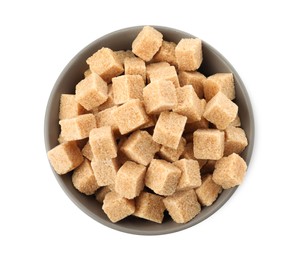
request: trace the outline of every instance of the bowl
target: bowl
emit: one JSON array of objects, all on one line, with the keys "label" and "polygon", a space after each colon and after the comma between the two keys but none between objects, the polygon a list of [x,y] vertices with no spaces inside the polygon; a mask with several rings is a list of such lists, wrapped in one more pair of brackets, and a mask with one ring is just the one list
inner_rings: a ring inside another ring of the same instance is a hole
[{"label": "bowl", "polygon": [[[91,43],[79,52],[68,64],[64,69],[58,78],[54,86],[50,95],[45,114],[44,130],[46,151],[48,151],[57,145],[60,128],[58,122],[60,95],[66,93],[74,94],[76,84],[83,79],[83,73],[87,68],[86,59],[102,47],[108,47],[114,50],[131,49],[132,42],[143,27],[144,26],[136,26],[119,30],[103,36]],[[94,196],[87,196],[82,194],[73,187],[70,173],[60,176],[51,168],[55,177],[62,188],[70,199],[84,212],[89,216],[104,225],[116,230],[128,233],[143,235],[157,235],[170,233],[180,231],[195,225],[208,218],[224,205],[238,188],[236,187],[223,191],[215,202],[209,207],[204,207],[196,217],[186,224],[176,224],[169,216],[165,216],[164,222],[160,224],[155,223],[135,217],[130,217],[113,224],[103,212],[99,203],[95,200]],[[202,41],[203,55],[203,65],[197,70],[207,76],[220,72],[231,72],[234,76],[236,91],[236,97],[235,102],[239,107],[239,114],[242,125],[248,138],[249,144],[241,155],[248,165],[251,158],[254,141],[254,120],[251,103],[246,89],[238,74],[231,64],[216,50],[204,41]],[[197,38],[187,33],[176,29],[160,26],[152,26],[163,34],[165,40],[178,43],[181,38]]]}]

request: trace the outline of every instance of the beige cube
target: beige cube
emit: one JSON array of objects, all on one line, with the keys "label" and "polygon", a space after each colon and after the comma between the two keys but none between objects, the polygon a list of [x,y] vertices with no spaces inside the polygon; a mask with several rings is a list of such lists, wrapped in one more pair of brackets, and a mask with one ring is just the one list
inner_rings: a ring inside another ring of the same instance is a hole
[{"label": "beige cube", "polygon": [[177,104],[173,109],[174,112],[178,113],[187,117],[187,122],[190,123],[201,120],[202,114],[203,112],[201,100],[200,100],[195,92],[193,87],[191,85],[187,85],[183,87],[181,87],[176,89],[177,100]]},{"label": "beige cube", "polygon": [[87,159],[91,161],[93,160],[93,156],[89,142],[88,140],[87,142],[83,148],[82,151],[83,156],[87,158]]},{"label": "beige cube", "polygon": [[201,211],[201,207],[197,200],[197,197],[195,192],[192,188],[191,190],[183,191],[179,191],[172,195],[164,199],[163,200],[165,206],[173,220],[177,223],[186,223],[190,221],[192,219]]},{"label": "beige cube", "polygon": [[111,159],[117,157],[117,147],[113,133],[110,126],[105,126],[99,128],[93,129],[90,133],[89,137],[89,141],[93,155],[93,157],[97,159],[98,160],[102,160]]},{"label": "beige cube", "polygon": [[97,107],[106,101],[108,97],[107,95],[108,89],[106,82],[97,74],[95,73],[91,73],[90,75],[81,81],[76,85],[76,91],[75,100],[83,106],[86,110],[90,110],[96,107]]},{"label": "beige cube", "polygon": [[66,94],[62,94],[60,100],[60,105],[59,118],[60,120],[65,119],[72,118],[82,114],[86,113],[86,110],[76,101],[75,96],[76,95]]},{"label": "beige cube", "polygon": [[231,73],[218,73],[208,77],[204,84],[204,88],[203,86],[205,98],[208,101],[220,91],[231,100],[235,99],[235,91],[233,74]]},{"label": "beige cube", "polygon": [[99,75],[102,79],[108,83],[110,82],[112,78],[117,76],[123,73],[124,70],[122,65],[117,56],[111,49],[103,47],[103,48],[99,50],[86,60],[86,61],[89,66],[91,71]]},{"label": "beige cube", "polygon": [[222,158],[223,157],[224,147],[224,132],[216,129],[200,129],[195,131],[193,136],[194,136],[193,140],[194,148],[193,146],[194,154],[195,158],[199,159],[214,160],[218,160]]},{"label": "beige cube", "polygon": [[206,77],[201,73],[197,71],[187,72],[189,71],[180,71],[178,76],[180,85],[183,86],[188,85],[192,85],[196,93],[200,99],[202,99],[204,95],[203,92],[204,84],[206,80]]},{"label": "beige cube", "polygon": [[188,142],[190,143],[187,143],[181,156],[181,158],[189,159],[193,160],[197,160],[199,164],[200,169],[202,169],[202,168],[207,162],[207,160],[200,159],[196,159],[194,156],[193,147],[193,142]]},{"label": "beige cube", "polygon": [[202,62],[202,43],[200,39],[189,39],[185,38],[180,40],[175,49],[175,53],[178,65],[179,70],[186,71],[193,71],[197,70],[200,66]]},{"label": "beige cube", "polygon": [[176,59],[175,54],[176,43],[172,42],[169,42],[164,40],[162,43],[162,45],[159,50],[154,56],[152,60],[155,62],[167,62],[172,65],[176,67],[177,67],[177,63]]},{"label": "beige cube", "polygon": [[195,191],[197,195],[198,199],[198,200],[202,206],[211,206],[218,196],[222,191],[222,187],[214,182],[212,179],[212,174],[207,174],[202,178],[202,182],[201,186],[196,189]]},{"label": "beige cube", "polygon": [[175,192],[179,179],[181,175],[181,170],[175,166],[168,162],[164,160],[161,160],[153,159],[150,164],[147,171],[145,178],[145,185],[151,189],[157,194],[166,196],[171,195]]},{"label": "beige cube", "polygon": [[165,80],[159,80],[152,82],[146,86],[143,90],[143,95],[145,108],[147,113],[150,114],[156,114],[161,112],[173,109],[177,104],[177,99],[175,87],[171,81]]},{"label": "beige cube", "polygon": [[124,61],[125,76],[126,75],[140,75],[143,79],[144,82],[146,82],[146,67],[145,63],[142,59],[135,57],[131,58],[126,58]]},{"label": "beige cube", "polygon": [[216,162],[218,161],[216,160],[207,160],[207,163],[205,164],[201,170],[204,173],[212,173],[214,171]]},{"label": "beige cube", "polygon": [[82,154],[75,141],[70,141],[72,142],[65,142],[59,145],[48,151],[48,153],[47,153],[50,163],[55,171],[56,172],[61,175],[69,172],[77,167],[83,162],[83,158]]},{"label": "beige cube", "polygon": [[132,99],[136,99],[143,100],[143,89],[145,85],[144,81],[140,75],[121,75],[123,76],[119,76],[112,79],[113,85],[112,84],[115,105],[116,104],[122,104]]},{"label": "beige cube", "polygon": [[154,70],[151,72],[150,73],[149,81],[152,82],[163,79],[164,80],[168,80],[172,82],[176,88],[180,87],[178,77],[176,70],[174,66],[163,66],[163,67],[156,70]]},{"label": "beige cube", "polygon": [[244,160],[237,154],[233,153],[227,157],[223,157],[223,158],[216,162],[215,169],[213,173],[213,181],[223,187],[223,189],[228,189],[241,184],[244,178],[247,168],[247,166]]},{"label": "beige cube", "polygon": [[144,26],[133,42],[132,45],[132,52],[145,61],[150,61],[157,52],[161,46],[162,44],[163,39],[163,35],[151,26]]},{"label": "beige cube", "polygon": [[162,223],[164,215],[165,207],[163,201],[163,197],[153,194],[146,192],[141,192],[141,194],[135,200],[135,205],[136,209],[133,215],[138,217],[152,221],[158,223]]},{"label": "beige cube", "polygon": [[92,114],[85,114],[73,118],[60,120],[59,123],[61,127],[61,135],[64,140],[69,141],[74,140],[78,140],[86,138],[89,136],[89,132],[93,129],[96,128],[96,123],[95,116]]},{"label": "beige cube", "polygon": [[142,165],[135,163],[136,162],[126,161],[120,168],[117,173],[117,175],[115,181],[115,191],[120,195],[128,199],[132,199],[138,196],[143,189],[144,187],[144,180],[146,171],[146,167]]},{"label": "beige cube", "polygon": [[74,171],[72,175],[72,182],[75,188],[81,192],[87,195],[91,195],[95,193],[98,188],[100,187],[97,182],[91,167],[90,163],[86,158],[81,165],[77,168]]},{"label": "beige cube", "polygon": [[105,213],[108,217],[113,223],[117,222],[125,218],[130,215],[132,215],[135,211],[135,204],[134,200],[129,200],[120,196],[120,195],[113,191],[108,193],[107,193],[103,202],[103,204],[102,208]]},{"label": "beige cube", "polygon": [[130,132],[140,127],[145,124],[149,121],[149,118],[146,113],[144,107],[143,103],[138,99],[132,99],[122,105],[115,111],[114,116],[115,119],[119,128],[119,130],[122,135]]},{"label": "beige cube", "polygon": [[206,105],[206,101],[203,99],[199,100],[201,101],[202,111],[200,112],[201,114],[201,119],[198,121],[197,121],[190,123],[186,123],[185,129],[184,132],[185,134],[192,133],[198,129],[208,129],[209,127],[209,123],[205,118],[203,114],[204,114],[205,107]]},{"label": "beige cube", "polygon": [[160,144],[156,143],[148,132],[144,131],[136,130],[138,131],[133,132],[128,138],[122,145],[120,149],[129,159],[133,161],[146,166],[150,163],[154,156],[156,152],[158,152],[160,148]]},{"label": "beige cube", "polygon": [[98,107],[98,111],[102,111],[108,108],[112,107],[116,105],[114,101],[114,97],[113,92],[112,84],[109,84],[108,87],[108,97],[106,101]]},{"label": "beige cube", "polygon": [[244,131],[242,128],[238,128],[231,126],[225,130],[225,138],[224,151],[224,155],[227,156],[233,153],[235,153],[240,154],[245,148],[248,144],[248,141]]},{"label": "beige cube", "polygon": [[96,114],[96,119],[97,127],[110,126],[113,132],[115,137],[117,137],[119,134],[119,130],[118,126],[114,117],[114,113],[117,109],[117,106],[113,106],[113,107],[108,108],[101,111]]},{"label": "beige cube", "polygon": [[117,51],[114,51],[114,52],[117,57],[117,59],[120,63],[120,64],[124,65],[124,61],[126,58],[130,58],[135,57],[134,53],[130,50],[121,50]]},{"label": "beige cube", "polygon": [[170,67],[170,64],[167,62],[158,62],[154,63],[151,63],[146,65],[146,78],[148,83],[150,82],[150,78],[152,74],[153,74],[158,70],[161,68]]},{"label": "beige cube", "polygon": [[110,190],[109,186],[105,186],[100,188],[95,192],[95,197],[98,202],[102,204],[103,204],[103,202],[107,193],[111,192],[111,188]]},{"label": "beige cube", "polygon": [[240,127],[241,125],[240,117],[237,115],[235,119],[234,118],[234,122],[233,120],[229,125],[229,126]]},{"label": "beige cube", "polygon": [[187,117],[178,114],[173,112],[162,112],[159,117],[154,130],[153,136],[153,140],[158,143],[170,148],[175,149],[177,149],[182,136],[183,131],[187,120]]},{"label": "beige cube", "polygon": [[91,163],[92,168],[98,184],[100,186],[105,186],[110,185],[115,183],[115,179],[119,168],[118,163],[116,158],[112,159],[99,160],[94,157]]},{"label": "beige cube", "polygon": [[179,144],[177,149],[173,149],[165,146],[161,146],[159,153],[159,156],[164,159],[170,162],[174,162],[177,161],[184,151],[186,143],[186,140],[182,137],[180,140]]},{"label": "beige cube", "polygon": [[216,125],[217,128],[221,130],[225,130],[232,121],[236,118],[238,111],[238,106],[224,95],[222,92],[219,92],[206,104],[204,112],[204,116],[207,120]]}]

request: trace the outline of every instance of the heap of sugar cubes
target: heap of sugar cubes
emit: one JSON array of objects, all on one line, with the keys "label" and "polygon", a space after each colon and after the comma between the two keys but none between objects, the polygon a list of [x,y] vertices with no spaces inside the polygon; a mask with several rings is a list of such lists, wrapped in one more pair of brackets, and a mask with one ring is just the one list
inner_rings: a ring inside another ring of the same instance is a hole
[{"label": "heap of sugar cubes", "polygon": [[206,78],[203,74],[197,71],[202,63],[202,44],[200,39],[182,39],[177,43],[165,41],[161,33],[152,27],[145,25],[132,43],[132,50],[122,50],[116,51],[103,47],[86,60],[90,68],[84,73],[84,79],[76,85],[75,94],[62,94],[60,101],[59,123],[61,127],[58,145],[48,152],[48,158],[55,171],[60,175],[70,173],[74,187],[87,196],[94,195],[105,213],[112,222],[117,222],[131,215],[162,224],[165,209],[176,223],[185,223],[191,220],[201,211],[201,207],[212,205],[222,191],[241,184],[247,168],[246,162],[238,155],[249,145],[244,131],[240,126],[240,120],[238,116],[238,107],[233,101],[235,97],[234,79],[232,73],[217,73]]}]

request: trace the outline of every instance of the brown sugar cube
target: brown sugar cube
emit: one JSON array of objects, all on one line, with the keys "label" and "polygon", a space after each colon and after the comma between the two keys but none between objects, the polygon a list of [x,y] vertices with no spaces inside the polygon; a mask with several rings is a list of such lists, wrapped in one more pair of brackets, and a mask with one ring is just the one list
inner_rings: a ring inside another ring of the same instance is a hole
[{"label": "brown sugar cube", "polygon": [[152,221],[158,223],[162,223],[164,215],[165,207],[163,201],[163,197],[153,194],[146,192],[141,192],[141,194],[135,200],[135,205],[136,209],[133,215],[138,217]]},{"label": "brown sugar cube", "polygon": [[95,193],[96,190],[100,187],[97,183],[96,179],[92,170],[90,163],[86,158],[81,165],[77,168],[74,171],[72,175],[72,182],[75,188],[81,192],[87,195],[91,195]]},{"label": "brown sugar cube", "polygon": [[64,119],[59,121],[59,123],[61,127],[61,132],[62,138],[67,141],[84,139],[88,137],[89,133],[92,129],[96,128],[96,123],[95,116],[92,114],[85,114],[69,119]]},{"label": "brown sugar cube", "polygon": [[204,112],[204,117],[209,121],[214,124],[215,124],[218,129],[222,130],[226,129],[231,122],[236,118],[238,110],[238,106],[224,95],[222,92],[219,92],[206,104]]},{"label": "brown sugar cube", "polygon": [[205,159],[218,160],[222,158],[223,157],[224,147],[224,132],[216,129],[199,129],[194,132],[193,144],[194,154],[195,158],[200,159]]},{"label": "brown sugar cube", "polygon": [[160,148],[160,144],[156,143],[148,132],[144,131],[136,130],[138,131],[133,132],[128,138],[122,145],[120,149],[129,159],[133,161],[146,166],[150,163],[154,156],[156,152],[158,152]]},{"label": "brown sugar cube", "polygon": [[110,190],[109,186],[105,186],[103,187],[102,187],[95,192],[95,197],[96,199],[99,203],[103,204],[103,202],[107,193],[111,192],[111,188]]},{"label": "brown sugar cube", "polygon": [[191,85],[187,85],[183,87],[181,87],[176,89],[177,100],[177,104],[173,109],[173,111],[185,116],[188,118],[187,121],[189,123],[201,120],[202,114],[203,113],[201,100],[199,99],[192,86]]},{"label": "brown sugar cube", "polygon": [[153,159],[150,164],[147,171],[145,178],[145,185],[149,188],[153,190],[156,194],[167,196],[173,194],[175,191],[181,175],[181,170],[172,164],[164,160],[161,160]]},{"label": "brown sugar cube", "polygon": [[188,85],[192,85],[196,93],[200,99],[202,99],[204,95],[203,94],[204,82],[206,81],[206,77],[201,73],[197,71],[188,72],[186,71],[180,71],[178,76],[180,85],[183,86]]},{"label": "brown sugar cube", "polygon": [[162,45],[159,50],[154,56],[152,60],[155,62],[160,62],[164,61],[176,67],[177,67],[177,63],[176,59],[175,54],[176,43],[172,42],[169,42],[164,40],[162,43]]},{"label": "brown sugar cube", "polygon": [[228,189],[241,184],[242,182],[246,172],[247,166],[244,160],[238,154],[234,153],[226,157],[224,157],[216,162],[215,167],[215,169],[213,173],[213,181],[217,184],[221,185],[224,189]]},{"label": "brown sugar cube", "polygon": [[89,68],[85,71],[84,72],[84,77],[86,78],[87,77],[92,73],[90,69]]},{"label": "brown sugar cube", "polygon": [[117,157],[117,147],[113,133],[110,126],[105,126],[99,128],[93,129],[90,133],[89,137],[89,141],[93,155],[93,157],[99,160],[111,159]]},{"label": "brown sugar cube", "polygon": [[114,100],[115,104],[122,104],[132,99],[136,99],[143,100],[143,95],[142,95],[145,84],[141,76],[139,75],[121,75],[123,76],[119,76],[112,79],[113,85],[112,84],[113,90]]},{"label": "brown sugar cube", "polygon": [[150,79],[151,75],[155,73],[155,71],[159,70],[161,68],[170,67],[170,64],[167,62],[157,62],[155,63],[151,63],[146,65],[146,77],[148,84],[150,81]]},{"label": "brown sugar cube", "polygon": [[146,86],[143,90],[143,95],[145,108],[147,113],[150,114],[156,114],[161,112],[164,111],[173,109],[177,104],[177,100],[175,87],[171,81],[165,80],[158,80],[153,82],[152,82]]},{"label": "brown sugar cube", "polygon": [[77,167],[83,162],[83,158],[82,154],[75,141],[71,141],[73,142],[65,142],[59,145],[58,145],[52,149],[47,153],[50,163],[55,171],[56,172],[61,175],[69,172]]},{"label": "brown sugar cube", "polygon": [[162,44],[163,39],[163,35],[151,26],[144,26],[133,42],[132,45],[132,52],[145,61],[150,61],[157,52],[161,46]]},{"label": "brown sugar cube", "polygon": [[162,112],[159,117],[157,121],[156,125],[154,129],[153,138],[154,141],[165,146],[173,149],[177,149],[187,120],[187,117],[178,114],[173,112]]},{"label": "brown sugar cube", "polygon": [[108,87],[108,97],[106,101],[98,107],[98,111],[101,111],[111,107],[116,106],[116,105],[114,101],[114,97],[113,93],[112,84],[109,84]]},{"label": "brown sugar cube", "polygon": [[114,114],[114,117],[116,121],[119,128],[120,133],[123,135],[128,133],[140,127],[149,121],[149,118],[146,113],[144,107],[143,103],[138,99],[133,99],[128,101],[119,107],[117,109]]},{"label": "brown sugar cube", "polygon": [[222,191],[222,187],[214,182],[212,179],[212,174],[208,174],[202,178],[202,182],[201,186],[196,189],[195,188],[196,195],[197,193],[198,200],[202,206],[210,206],[216,200],[218,196]]},{"label": "brown sugar cube", "polygon": [[186,143],[186,140],[182,137],[180,140],[179,144],[177,149],[174,149],[164,146],[161,147],[159,152],[159,156],[164,159],[170,162],[174,162],[177,161],[184,151]]},{"label": "brown sugar cube", "polygon": [[86,111],[75,99],[75,95],[67,94],[62,94],[60,100],[60,105],[59,118],[60,120],[65,119],[72,118],[86,113]]},{"label": "brown sugar cube", "polygon": [[240,154],[245,148],[248,144],[248,141],[244,131],[242,128],[238,128],[230,126],[225,131],[225,138],[224,151],[224,155],[227,156],[233,153],[235,153]]},{"label": "brown sugar cube", "polygon": [[201,211],[201,207],[197,200],[197,197],[195,192],[192,188],[191,190],[183,191],[179,191],[172,195],[164,199],[163,200],[165,206],[173,220],[177,223],[186,223],[190,221],[192,219]]},{"label": "brown sugar cube", "polygon": [[110,126],[113,132],[115,137],[117,137],[119,134],[119,129],[117,124],[114,118],[114,113],[117,109],[117,106],[113,106],[113,107],[105,109],[101,111],[96,114],[96,118],[97,126],[98,128],[104,126]]},{"label": "brown sugar cube", "polygon": [[112,78],[117,76],[123,73],[124,70],[122,65],[118,59],[117,56],[111,49],[103,47],[103,48],[99,50],[86,60],[86,61],[89,66],[91,71],[99,75],[102,79],[108,83],[110,82]]},{"label": "brown sugar cube", "polygon": [[201,169],[203,173],[210,173],[214,171],[216,162],[218,161],[214,160],[207,160],[207,162],[202,169]]},{"label": "brown sugar cube", "polygon": [[192,133],[198,129],[208,129],[209,127],[209,122],[205,119],[204,114],[205,107],[206,105],[206,101],[203,99],[201,99],[200,102],[201,102],[202,110],[200,113],[201,115],[201,119],[198,121],[193,122],[189,123],[187,121],[185,128],[184,133]]},{"label": "brown sugar cube", "polygon": [[168,80],[172,82],[176,88],[178,88],[180,87],[178,77],[176,70],[174,66],[165,66],[163,67],[158,69],[151,72],[150,73],[149,81],[152,82],[163,79],[164,80]]},{"label": "brown sugar cube", "polygon": [[135,57],[134,53],[130,50],[121,50],[117,51],[114,51],[115,55],[117,56],[117,60],[122,64],[122,66],[124,65],[124,61],[126,58],[130,58]]},{"label": "brown sugar cube", "polygon": [[207,160],[197,159],[194,157],[193,146],[193,142],[188,142],[190,143],[187,143],[181,156],[181,158],[196,160],[198,161],[200,169],[202,169],[202,168],[207,162]]},{"label": "brown sugar cube", "polygon": [[134,200],[129,200],[120,196],[120,195],[113,191],[112,191],[108,193],[107,193],[103,202],[103,204],[102,208],[105,213],[112,222],[114,223],[119,221],[134,213],[135,209],[135,204]]},{"label": "brown sugar cube", "polygon": [[119,168],[116,158],[112,159],[99,160],[94,157],[91,163],[92,168],[98,184],[100,186],[104,186],[112,184],[116,183],[115,182],[116,175]]},{"label": "brown sugar cube", "polygon": [[241,126],[241,122],[239,116],[237,115],[235,119],[234,118],[234,122],[233,120],[229,125],[229,126],[240,127]]},{"label": "brown sugar cube", "polygon": [[235,99],[235,91],[233,74],[231,73],[218,73],[208,77],[204,84],[204,94],[207,101],[208,101],[220,91],[231,100]]},{"label": "brown sugar cube", "polygon": [[89,142],[88,141],[84,147],[83,146],[82,152],[83,156],[87,158],[88,160],[92,161],[93,157],[93,156]]},{"label": "brown sugar cube", "polygon": [[107,94],[107,85],[105,81],[97,74],[95,73],[91,73],[90,75],[81,81],[76,85],[76,91],[75,100],[83,106],[86,110],[90,110],[96,107],[97,107],[106,101],[108,97]]},{"label": "brown sugar cube", "polygon": [[117,174],[115,181],[115,191],[120,195],[128,199],[132,199],[138,196],[143,189],[144,187],[144,180],[146,171],[146,167],[142,165],[136,163],[134,162],[128,161],[122,165],[118,171]]},{"label": "brown sugar cube", "polygon": [[135,57],[131,58],[126,58],[124,61],[125,76],[126,75],[140,75],[143,79],[144,82],[146,82],[146,67],[145,63],[142,59]]},{"label": "brown sugar cube", "polygon": [[200,39],[181,39],[179,43],[177,45],[175,49],[176,60],[177,60],[179,70],[186,71],[193,71],[197,70],[200,66],[202,62],[202,43]]}]

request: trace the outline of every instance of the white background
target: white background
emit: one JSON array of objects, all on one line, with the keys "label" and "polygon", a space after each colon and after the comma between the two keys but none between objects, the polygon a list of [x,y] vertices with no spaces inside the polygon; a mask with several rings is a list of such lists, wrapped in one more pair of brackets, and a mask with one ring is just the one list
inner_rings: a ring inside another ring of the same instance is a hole
[{"label": "white background", "polygon": [[[172,259],[176,258],[231,259],[306,259],[305,244],[306,239],[305,186],[306,179],[305,162],[305,72],[306,68],[305,9],[300,1],[172,1],[0,1],[0,72],[1,144],[0,213],[0,259],[98,259],[112,258],[119,259]],[[190,33],[206,41],[222,53],[238,71],[248,90],[254,109],[256,124],[256,142],[252,159],[245,181],[226,205],[210,218],[191,228],[174,234],[149,237],[126,234],[104,227],[83,213],[71,202],[58,185],[49,166],[44,147],[43,128],[45,107],[54,83],[63,68],[78,51],[97,38],[112,31],[126,27],[145,24],[160,25],[176,28]]]}]

